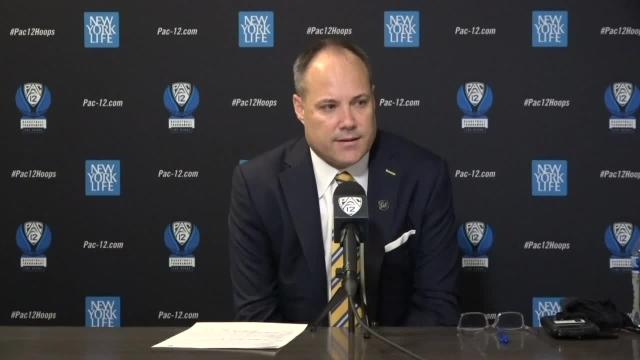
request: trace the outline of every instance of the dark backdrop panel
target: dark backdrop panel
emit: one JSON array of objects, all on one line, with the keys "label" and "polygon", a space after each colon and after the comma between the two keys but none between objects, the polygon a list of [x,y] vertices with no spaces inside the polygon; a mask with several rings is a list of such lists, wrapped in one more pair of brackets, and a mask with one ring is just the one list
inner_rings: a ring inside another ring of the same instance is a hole
[{"label": "dark backdrop panel", "polygon": [[[404,136],[446,157],[450,166],[458,225],[479,220],[492,227],[494,241],[487,268],[464,268],[461,280],[462,310],[492,313],[507,310],[523,311],[528,322],[535,322],[535,298],[587,297],[612,300],[624,311],[631,311],[631,289],[629,269],[612,269],[604,237],[606,227],[621,221],[639,225],[640,172],[638,132],[618,133],[607,128],[610,115],[602,99],[606,87],[617,81],[640,84],[640,4],[633,0],[589,2],[549,1],[418,1],[383,2],[182,1],[176,2],[72,1],[62,5],[40,0],[20,3],[3,1],[1,8],[0,96],[3,206],[0,249],[0,324],[84,325],[87,297],[120,298],[120,325],[187,325],[196,320],[221,321],[232,319],[226,226],[231,172],[239,161],[249,159],[303,132],[292,111],[291,65],[297,53],[316,35],[307,34],[310,27],[343,29],[370,54],[374,69],[377,99],[416,100],[415,106],[378,106],[378,127]],[[169,114],[163,104],[163,91],[173,82],[190,82],[201,92],[192,133],[174,133],[167,128]],[[15,91],[26,82],[45,83],[52,95],[46,130],[38,134],[21,131]],[[456,104],[456,92],[462,84],[475,81],[489,85],[494,95],[486,131],[472,132],[461,129],[462,112]],[[164,245],[164,228],[175,221],[190,221],[201,233],[193,267],[179,272],[169,267],[170,250]],[[31,269],[21,266],[15,231],[29,220],[43,222],[52,232],[46,267]],[[532,47],[532,14],[536,10],[568,11],[568,46],[559,48]],[[532,160],[566,160],[568,164],[568,195],[560,197],[532,197]],[[84,48],[83,12],[113,11],[119,14],[119,48]],[[384,11],[419,11],[420,47],[385,48]],[[85,164],[86,160],[120,160],[120,196],[85,196]],[[239,47],[239,11],[272,11],[274,46],[261,48]],[[122,100],[120,107],[83,107],[84,99]],[[568,106],[526,106],[526,99],[550,99],[570,102]],[[18,177],[17,172],[32,170],[55,172],[55,178]],[[55,31],[54,36],[19,36],[15,32],[34,28]],[[568,245],[569,249],[529,249],[526,244],[546,242]],[[275,106],[236,106],[233,99],[273,101]],[[158,29],[197,29],[196,35],[158,35]],[[602,178],[601,171],[631,170],[629,178]],[[457,35],[456,27],[489,30],[490,35]],[[159,177],[161,171],[198,172],[196,177]],[[625,34],[601,34],[604,28],[628,27]],[[457,173],[490,172],[490,177],[461,177]],[[90,248],[90,243],[114,248]]]}]

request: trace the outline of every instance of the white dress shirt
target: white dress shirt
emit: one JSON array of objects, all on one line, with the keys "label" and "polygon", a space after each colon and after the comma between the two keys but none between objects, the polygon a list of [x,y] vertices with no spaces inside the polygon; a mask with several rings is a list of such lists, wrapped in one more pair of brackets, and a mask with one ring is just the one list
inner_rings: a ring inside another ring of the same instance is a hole
[{"label": "white dress shirt", "polygon": [[349,172],[358,184],[363,187],[366,194],[368,182],[368,166],[369,154],[368,152],[356,163],[344,169],[337,169],[328,164],[322,159],[310,148],[312,163],[317,187],[321,220],[322,234],[324,248],[325,266],[327,273],[327,281],[328,297],[331,298],[331,280],[333,276],[331,273],[331,247],[333,227],[333,193],[337,185],[334,178],[339,173],[343,171]]}]

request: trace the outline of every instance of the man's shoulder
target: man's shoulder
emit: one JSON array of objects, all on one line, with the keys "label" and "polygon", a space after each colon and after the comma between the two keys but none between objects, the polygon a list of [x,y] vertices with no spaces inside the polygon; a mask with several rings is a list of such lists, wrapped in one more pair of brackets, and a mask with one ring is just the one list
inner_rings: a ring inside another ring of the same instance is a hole
[{"label": "man's shoulder", "polygon": [[414,165],[418,163],[423,163],[435,165],[439,165],[445,161],[442,157],[426,147],[418,144],[406,138],[384,131],[380,131],[378,135],[378,152],[387,153],[396,161]]},{"label": "man's shoulder", "polygon": [[258,155],[240,165],[240,168],[245,177],[252,178],[260,178],[265,180],[278,174],[286,167],[287,161],[293,152],[298,151],[301,146],[300,141],[304,142],[304,138],[295,138],[285,142],[272,149]]}]

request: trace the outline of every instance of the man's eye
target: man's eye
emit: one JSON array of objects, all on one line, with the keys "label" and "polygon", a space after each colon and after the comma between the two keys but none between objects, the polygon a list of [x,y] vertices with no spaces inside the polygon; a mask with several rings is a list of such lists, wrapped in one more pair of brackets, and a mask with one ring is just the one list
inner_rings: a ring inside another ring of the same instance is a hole
[{"label": "man's eye", "polygon": [[322,110],[328,111],[332,110],[336,108],[336,105],[334,104],[325,104],[321,105],[321,107]]},{"label": "man's eye", "polygon": [[361,99],[356,102],[356,105],[360,107],[364,107],[364,106],[368,105],[369,101],[368,99]]}]

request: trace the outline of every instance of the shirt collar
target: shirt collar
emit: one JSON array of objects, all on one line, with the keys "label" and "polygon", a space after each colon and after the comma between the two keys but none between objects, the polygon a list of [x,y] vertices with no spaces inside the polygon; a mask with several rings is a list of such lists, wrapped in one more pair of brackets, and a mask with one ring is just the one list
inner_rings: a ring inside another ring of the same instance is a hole
[{"label": "shirt collar", "polygon": [[354,178],[356,182],[364,188],[365,192],[367,192],[368,178],[368,169],[369,151],[358,161],[345,169],[336,169],[327,163],[315,153],[313,149],[310,148],[311,158],[318,191],[318,198],[321,198],[331,185],[335,177],[339,172],[348,171]]}]

